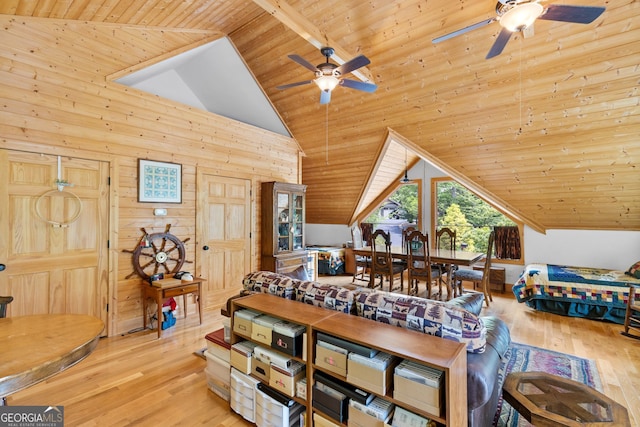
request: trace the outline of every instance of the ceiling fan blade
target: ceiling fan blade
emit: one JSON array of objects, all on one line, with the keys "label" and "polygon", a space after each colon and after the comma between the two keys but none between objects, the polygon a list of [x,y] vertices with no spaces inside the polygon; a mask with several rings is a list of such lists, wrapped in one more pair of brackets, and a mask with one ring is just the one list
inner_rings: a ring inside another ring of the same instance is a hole
[{"label": "ceiling fan blade", "polygon": [[336,69],[342,76],[350,72],[367,65],[370,64],[370,60],[364,55],[360,55],[346,62],[340,66]]},{"label": "ceiling fan blade", "polygon": [[341,79],[339,83],[341,85],[350,88],[371,93],[375,92],[377,88],[377,85],[370,83],[358,81],[347,79]]},{"label": "ceiling fan blade", "polygon": [[314,73],[318,71],[317,67],[312,64],[305,59],[300,56],[296,54],[291,54],[293,55],[288,55],[288,57],[297,63],[314,72]]},{"label": "ceiling fan blade", "polygon": [[287,89],[293,87],[304,85],[308,84],[313,82],[313,80],[308,80],[306,81],[302,81],[288,84],[275,87],[278,89],[282,89],[280,90]]},{"label": "ceiling fan blade", "polygon": [[550,5],[538,19],[587,24],[591,23],[605,11],[606,7],[579,6],[563,5]]},{"label": "ceiling fan blade", "polygon": [[504,28],[502,29],[493,45],[487,55],[485,59],[489,59],[499,55],[503,50],[509,40],[511,36],[512,32]]},{"label": "ceiling fan blade", "polygon": [[330,102],[331,98],[331,91],[325,91],[323,90],[321,91],[320,104],[327,104]]},{"label": "ceiling fan blade", "polygon": [[431,42],[435,44],[449,39],[487,25],[492,23],[496,21],[495,17],[477,23],[466,27],[448,34],[438,37],[434,38]]}]

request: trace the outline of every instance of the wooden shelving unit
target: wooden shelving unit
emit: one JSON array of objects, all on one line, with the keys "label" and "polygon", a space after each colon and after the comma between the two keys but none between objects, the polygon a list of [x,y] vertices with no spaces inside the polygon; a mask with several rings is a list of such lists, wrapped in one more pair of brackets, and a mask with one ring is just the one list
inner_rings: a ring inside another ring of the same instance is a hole
[{"label": "wooden shelving unit", "polygon": [[[312,403],[313,374],[316,369],[314,362],[316,337],[318,332],[323,332],[345,340],[373,348],[444,371],[444,385],[445,407],[440,414],[433,414],[394,399],[392,389],[383,397],[406,409],[433,420],[442,425],[455,427],[467,424],[467,370],[466,349],[463,344],[373,321],[363,318],[280,298],[276,296],[265,294],[255,294],[233,300],[231,320],[235,319],[232,313],[239,309],[246,308],[305,326],[307,330],[306,356],[307,400],[295,399],[307,407],[307,422],[310,426],[313,413]],[[232,344],[243,339],[251,339],[232,332],[231,340]],[[347,379],[318,368],[318,369],[343,381]]]}]

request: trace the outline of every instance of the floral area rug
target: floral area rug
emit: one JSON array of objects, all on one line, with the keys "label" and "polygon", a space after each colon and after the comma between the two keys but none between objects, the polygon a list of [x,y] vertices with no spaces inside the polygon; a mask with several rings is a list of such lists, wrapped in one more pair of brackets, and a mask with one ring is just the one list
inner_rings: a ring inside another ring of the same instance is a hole
[{"label": "floral area rug", "polygon": [[[512,343],[504,358],[499,371],[499,379],[502,385],[507,374],[511,372],[524,372],[541,371],[580,382],[596,389],[602,392],[602,383],[594,360],[580,358],[575,356],[517,343]],[[500,397],[494,423],[494,427],[527,427],[532,425]]]}]

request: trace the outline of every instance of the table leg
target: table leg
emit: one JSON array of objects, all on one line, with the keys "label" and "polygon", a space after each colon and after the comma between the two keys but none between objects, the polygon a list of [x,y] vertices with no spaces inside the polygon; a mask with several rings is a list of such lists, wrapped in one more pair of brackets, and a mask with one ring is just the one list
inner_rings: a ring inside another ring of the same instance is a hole
[{"label": "table leg", "polygon": [[446,264],[447,274],[446,286],[447,288],[447,295],[446,299],[447,301],[451,299],[452,299],[453,293],[452,280],[453,268],[453,264]]},{"label": "table leg", "polygon": [[197,303],[197,308],[199,315],[199,319],[201,325],[202,323],[202,317],[201,298],[201,283],[198,283]]},{"label": "table leg", "polygon": [[183,303],[184,319],[188,318],[187,317],[187,294],[184,294],[183,297]]},{"label": "table leg", "polygon": [[156,293],[157,315],[157,334],[158,338],[161,338],[162,331],[161,326],[162,321],[161,318],[163,314],[162,313],[162,290],[157,290]]}]

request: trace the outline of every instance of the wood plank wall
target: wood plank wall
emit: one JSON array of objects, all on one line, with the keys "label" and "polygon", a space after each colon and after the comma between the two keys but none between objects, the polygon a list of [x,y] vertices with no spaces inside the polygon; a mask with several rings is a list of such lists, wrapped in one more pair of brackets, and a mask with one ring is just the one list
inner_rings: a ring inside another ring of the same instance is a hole
[{"label": "wood plank wall", "polygon": [[[261,181],[297,182],[300,176],[299,145],[292,139],[166,100],[108,81],[106,76],[190,45],[208,42],[219,35],[208,31],[184,31],[0,15],[3,42],[0,47],[0,148],[4,148],[107,161],[111,166],[110,215],[111,231],[110,248],[110,336],[142,326],[140,279],[125,279],[132,272],[131,255],[121,251],[134,248],[141,236],[141,226],[151,233],[164,231],[166,223],[172,224],[171,232],[181,239],[190,238],[187,248],[187,260],[195,260],[196,238],[196,173],[198,166],[216,171],[221,175],[252,179],[254,210],[252,269],[259,266],[259,190]],[[180,163],[183,167],[183,200],[180,205],[137,203],[137,158]],[[168,216],[153,217],[153,207],[167,207]]]}]

